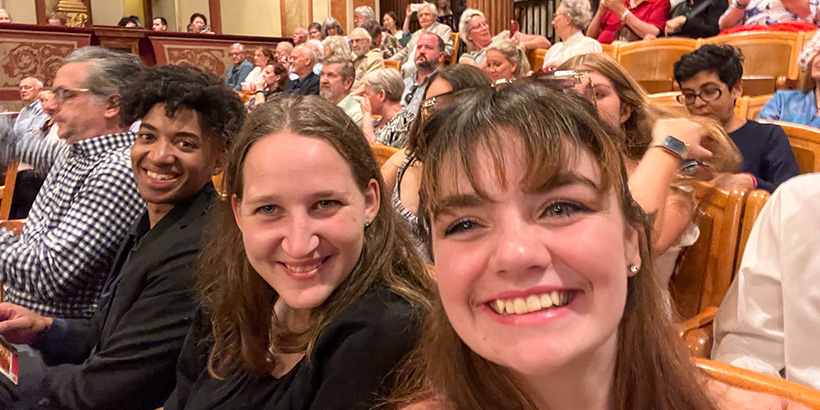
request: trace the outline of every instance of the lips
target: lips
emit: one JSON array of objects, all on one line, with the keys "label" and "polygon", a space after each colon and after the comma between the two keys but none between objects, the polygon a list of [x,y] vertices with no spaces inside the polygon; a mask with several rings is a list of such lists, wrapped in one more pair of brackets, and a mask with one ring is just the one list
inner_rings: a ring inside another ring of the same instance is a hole
[{"label": "lips", "polygon": [[578,291],[572,290],[552,290],[554,291],[535,294],[531,294],[525,297],[504,298],[500,298],[487,302],[487,306],[495,313],[503,316],[512,315],[522,315],[547,310],[558,308],[565,306],[572,302],[578,293]]},{"label": "lips", "polygon": [[329,260],[331,256],[327,256],[322,258],[315,258],[310,260],[298,261],[279,262],[287,275],[295,279],[304,280],[312,279],[317,275],[320,268]]}]

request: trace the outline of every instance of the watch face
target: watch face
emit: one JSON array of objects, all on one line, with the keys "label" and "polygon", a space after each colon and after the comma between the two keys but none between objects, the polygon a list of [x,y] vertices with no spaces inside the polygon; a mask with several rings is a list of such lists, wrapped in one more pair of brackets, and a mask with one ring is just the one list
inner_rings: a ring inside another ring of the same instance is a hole
[{"label": "watch face", "polygon": [[675,138],[670,136],[664,141],[664,145],[669,149],[679,154],[683,153],[686,147],[685,143]]}]

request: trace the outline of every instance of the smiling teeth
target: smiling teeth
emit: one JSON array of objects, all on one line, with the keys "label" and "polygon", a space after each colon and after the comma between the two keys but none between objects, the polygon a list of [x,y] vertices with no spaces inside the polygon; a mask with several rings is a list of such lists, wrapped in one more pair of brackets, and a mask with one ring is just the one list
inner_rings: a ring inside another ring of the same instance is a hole
[{"label": "smiling teeth", "polygon": [[525,314],[567,305],[574,297],[573,291],[556,291],[558,290],[538,295],[531,295],[525,298],[503,299],[497,299],[489,303],[490,308],[499,315]]},{"label": "smiling teeth", "polygon": [[161,174],[146,170],[146,174],[150,177],[154,179],[161,180],[170,180],[175,178],[175,176],[174,175],[166,174]]},{"label": "smiling teeth", "polygon": [[295,273],[305,273],[310,272],[317,269],[320,265],[322,263],[317,263],[317,264],[309,266],[294,266],[286,264],[285,263],[286,268]]}]

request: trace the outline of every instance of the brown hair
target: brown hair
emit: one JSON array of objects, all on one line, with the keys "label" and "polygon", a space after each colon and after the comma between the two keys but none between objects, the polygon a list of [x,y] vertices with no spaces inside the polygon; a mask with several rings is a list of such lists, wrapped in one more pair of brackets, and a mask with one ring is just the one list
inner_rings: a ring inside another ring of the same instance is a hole
[{"label": "brown hair", "polygon": [[652,128],[657,119],[666,116],[664,112],[650,105],[645,91],[629,73],[612,57],[603,53],[591,53],[572,57],[563,63],[559,69],[574,69],[582,65],[608,78],[613,84],[615,90],[622,104],[632,109],[632,114],[622,126],[622,139],[619,144],[623,153],[629,158],[636,161],[640,160],[651,142]]},{"label": "brown hair", "polygon": [[257,47],[254,51],[254,52],[259,51],[268,59],[268,62],[261,67],[262,69],[273,62],[277,61],[276,60],[275,56],[272,50],[265,47]]},{"label": "brown hair", "polygon": [[700,143],[714,155],[709,160],[709,165],[714,172],[727,173],[735,173],[739,172],[742,164],[742,156],[735,144],[725,131],[722,125],[715,120],[711,118],[699,116],[693,116],[688,119],[701,125],[706,132],[706,136]]},{"label": "brown hair", "polygon": [[811,58],[807,64],[803,79],[801,83],[801,91],[805,94],[815,91],[817,85],[815,80],[813,79],[812,72],[813,71],[812,66],[814,61],[820,53],[818,53]]},{"label": "brown hair", "polygon": [[197,295],[202,306],[211,316],[213,344],[208,360],[208,370],[217,379],[238,366],[258,375],[270,374],[277,365],[271,346],[284,353],[304,352],[309,356],[319,332],[344,309],[370,288],[381,286],[403,297],[421,311],[429,307],[433,283],[416,251],[403,222],[390,205],[389,195],[366,139],[353,121],[329,102],[317,96],[286,96],[275,98],[257,108],[248,118],[230,149],[228,164],[224,178],[227,196],[240,200],[243,192],[243,168],[246,155],[256,142],[272,134],[286,132],[325,140],[332,145],[347,162],[358,187],[362,190],[374,179],[379,183],[381,205],[373,222],[364,232],[364,242],[358,262],[349,275],[323,304],[311,311],[308,330],[298,334],[286,332],[272,309],[278,297],[276,291],[263,280],[250,264],[246,256],[241,233],[236,224],[228,201],[221,201],[215,207],[215,221],[208,238],[198,270]]},{"label": "brown hair", "polygon": [[[483,195],[476,176],[481,172],[473,154],[478,149],[489,152],[499,179],[503,181],[504,167],[501,138],[520,138],[527,158],[526,184],[538,186],[550,182],[573,153],[585,152],[593,156],[602,173],[602,190],[614,189],[627,223],[643,234],[640,246],[642,265],[640,272],[628,279],[626,305],[618,330],[617,355],[613,385],[601,387],[611,389],[611,408],[619,410],[648,409],[716,409],[696,377],[696,369],[689,360],[669,318],[664,312],[659,285],[653,272],[648,245],[648,228],[644,214],[628,193],[624,166],[618,149],[609,136],[613,129],[601,120],[591,104],[580,96],[549,90],[545,87],[527,82],[517,82],[499,91],[483,89],[462,97],[452,108],[432,115],[445,118],[429,148],[422,179],[420,217],[429,221],[438,208],[443,178],[451,178],[454,167],[462,169],[479,195]],[[434,398],[443,399],[445,407],[459,410],[488,409],[535,409],[532,393],[509,369],[491,362],[474,353],[458,336],[447,318],[441,300],[436,298],[430,313],[426,316],[422,339],[403,372],[403,384],[388,404],[401,406]]]}]

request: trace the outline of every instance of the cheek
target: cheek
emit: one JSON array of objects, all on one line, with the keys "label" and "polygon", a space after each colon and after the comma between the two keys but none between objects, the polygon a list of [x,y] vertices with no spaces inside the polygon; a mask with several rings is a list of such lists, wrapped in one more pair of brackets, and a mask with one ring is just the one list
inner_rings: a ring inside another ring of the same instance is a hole
[{"label": "cheek", "polygon": [[613,96],[607,96],[607,97],[597,100],[596,104],[601,118],[609,124],[615,126],[620,126],[620,102]]}]

